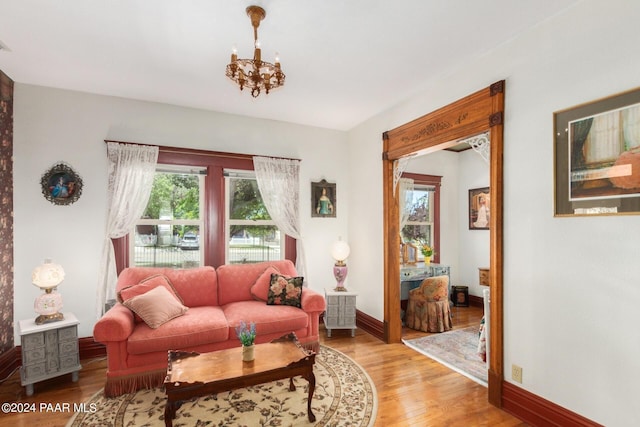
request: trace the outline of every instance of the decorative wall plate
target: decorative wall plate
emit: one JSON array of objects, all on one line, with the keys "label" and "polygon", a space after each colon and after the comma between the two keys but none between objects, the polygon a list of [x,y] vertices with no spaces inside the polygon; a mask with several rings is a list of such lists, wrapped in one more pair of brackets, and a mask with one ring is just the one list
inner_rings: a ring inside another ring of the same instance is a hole
[{"label": "decorative wall plate", "polygon": [[83,182],[79,175],[68,165],[64,163],[58,163],[45,172],[41,179],[41,186],[44,197],[52,203],[58,205],[70,205],[78,200],[82,193]]}]

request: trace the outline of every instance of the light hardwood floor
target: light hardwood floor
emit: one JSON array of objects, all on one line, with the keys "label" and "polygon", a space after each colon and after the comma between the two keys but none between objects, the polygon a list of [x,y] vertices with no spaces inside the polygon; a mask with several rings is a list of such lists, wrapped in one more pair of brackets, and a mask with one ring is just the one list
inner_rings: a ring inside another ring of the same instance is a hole
[{"label": "light hardwood floor", "polygon": [[[334,330],[329,339],[321,325],[321,343],[343,352],[361,365],[369,375],[375,384],[378,396],[378,409],[375,427],[402,426],[527,426],[522,421],[487,403],[487,389],[480,385],[401,344],[386,344],[366,333],[358,330],[354,339],[348,330]],[[78,382],[73,383],[69,375],[35,384],[35,394],[28,398],[20,384],[19,374],[15,373],[0,386],[0,402],[24,402],[35,403],[38,409],[43,404],[68,403],[72,408],[74,403],[84,402],[103,387],[106,365],[105,359],[83,360]],[[72,414],[67,412],[53,412],[38,411],[28,414],[0,414],[0,424],[18,427],[64,426]],[[479,324],[483,309],[474,307],[454,308],[454,328],[461,328]],[[427,334],[404,328],[402,337],[413,338]]]}]

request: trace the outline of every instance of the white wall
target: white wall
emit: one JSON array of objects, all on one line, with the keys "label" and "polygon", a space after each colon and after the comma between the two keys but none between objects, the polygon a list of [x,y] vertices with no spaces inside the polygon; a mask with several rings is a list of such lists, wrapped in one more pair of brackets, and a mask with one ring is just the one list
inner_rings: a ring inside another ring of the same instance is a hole
[{"label": "white wall", "polygon": [[[14,307],[16,320],[35,317],[33,302],[40,290],[30,284],[31,270],[49,256],[65,268],[66,278],[58,290],[64,297],[64,310],[73,312],[80,319],[79,336],[92,336],[100,254],[106,218],[107,163],[105,139],[219,151],[288,157],[301,159],[300,211],[302,216],[302,232],[306,248],[309,286],[318,291],[335,283],[332,272],[331,244],[340,236],[347,238],[348,196],[347,158],[335,154],[345,150],[346,134],[342,132],[171,106],[20,84],[16,84],[14,107],[14,172],[15,294]],[[68,162],[82,178],[84,184],[82,196],[76,203],[68,206],[53,205],[42,196],[39,182],[43,172],[59,161]],[[310,182],[324,179],[337,183],[337,218],[311,218]]]},{"label": "white wall", "polygon": [[469,294],[482,297],[482,291],[485,287],[479,285],[479,273],[478,268],[483,267],[488,268],[490,257],[490,230],[470,230],[468,214],[469,206],[469,190],[478,188],[489,187],[489,164],[483,160],[481,156],[472,150],[468,150],[461,153],[459,159],[459,190],[457,195],[459,199],[460,215],[458,223],[459,229],[459,280],[457,284],[469,286]]},{"label": "white wall", "polygon": [[[355,245],[350,264],[352,286],[367,293],[357,301],[360,308],[379,319],[383,318],[383,257],[382,214],[376,207],[382,205],[381,133],[439,108],[502,79],[506,80],[505,118],[504,271],[504,360],[506,374],[513,363],[523,366],[523,388],[568,409],[607,426],[640,425],[640,416],[636,408],[640,378],[640,336],[637,331],[640,320],[640,270],[638,242],[640,219],[637,215],[577,218],[553,218],[553,112],[640,86],[640,57],[637,53],[640,39],[637,23],[640,18],[640,2],[584,0],[563,13],[491,52],[465,65],[464,69],[426,85],[424,92],[363,123],[349,133],[350,175],[350,213],[363,206],[372,206],[371,215],[349,217],[349,234],[352,241],[366,233],[366,243]],[[381,191],[356,191],[376,185]]]}]

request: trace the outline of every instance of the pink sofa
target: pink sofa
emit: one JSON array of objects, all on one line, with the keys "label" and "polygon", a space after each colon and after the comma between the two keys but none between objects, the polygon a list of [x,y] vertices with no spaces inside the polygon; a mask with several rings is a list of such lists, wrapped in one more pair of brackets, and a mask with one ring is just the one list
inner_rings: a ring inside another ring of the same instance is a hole
[{"label": "pink sofa", "polygon": [[[116,291],[137,284],[146,278],[160,274],[165,275],[188,310],[184,314],[165,323],[155,329],[150,328],[145,322],[134,320],[134,312],[119,302],[94,325],[94,340],[106,345],[108,365],[105,395],[114,396],[135,391],[139,389],[160,386],[165,378],[168,350],[184,350],[200,352],[209,352],[241,345],[235,334],[235,327],[242,321],[256,323],[256,344],[267,342],[293,331],[303,345],[316,351],[319,349],[319,316],[325,309],[325,300],[321,294],[308,288],[302,288],[301,308],[282,305],[267,305],[266,301],[257,299],[255,290],[258,282],[263,284],[274,268],[282,275],[294,277],[297,273],[291,261],[283,260],[253,264],[223,265],[216,269],[209,267],[182,270],[178,269],[134,267],[125,269],[119,276]],[[262,287],[263,295],[268,288]]]}]

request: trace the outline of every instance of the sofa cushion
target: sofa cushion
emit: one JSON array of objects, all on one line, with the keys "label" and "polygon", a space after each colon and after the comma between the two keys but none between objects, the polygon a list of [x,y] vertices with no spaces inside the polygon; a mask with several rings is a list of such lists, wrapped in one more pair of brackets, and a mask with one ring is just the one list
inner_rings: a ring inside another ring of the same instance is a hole
[{"label": "sofa cushion", "polygon": [[126,287],[137,284],[144,279],[156,275],[161,274],[167,277],[175,289],[176,293],[182,300],[184,305],[188,307],[209,306],[215,306],[219,305],[218,298],[218,282],[216,272],[214,268],[209,266],[186,269],[180,269],[149,267],[134,267],[126,268],[119,274],[116,291],[119,291]]},{"label": "sofa cushion", "polygon": [[286,305],[301,308],[301,298],[303,282],[304,281],[303,277],[289,277],[279,274],[271,274],[271,283],[268,294],[267,303],[269,305]]},{"label": "sofa cushion", "polygon": [[184,315],[164,324],[157,329],[153,329],[143,323],[137,324],[127,343],[127,352],[131,354],[143,354],[158,351],[166,351],[170,349],[183,349],[211,343],[229,340],[229,329],[227,321],[221,307],[191,307]]},{"label": "sofa cushion", "polygon": [[220,266],[216,269],[218,284],[218,295],[219,305],[222,306],[232,302],[250,300],[254,299],[251,293],[251,288],[259,277],[267,267],[272,266],[276,268],[281,274],[291,276],[297,276],[296,268],[290,260],[279,260],[250,264],[228,264]]},{"label": "sofa cushion", "polygon": [[271,283],[271,275],[279,273],[279,270],[273,266],[269,265],[265,270],[258,278],[251,288],[251,294],[254,298],[254,299],[266,302],[268,298],[269,290]]},{"label": "sofa cushion", "polygon": [[121,303],[134,297],[145,293],[159,286],[164,287],[180,301],[180,303],[185,303],[178,294],[168,278],[162,274],[155,274],[142,280],[136,284],[122,288],[117,294],[117,299]]},{"label": "sofa cushion", "polygon": [[123,304],[140,316],[142,319],[150,328],[155,329],[173,319],[184,314],[189,309],[178,301],[178,299],[164,287],[159,286],[141,295],[125,300]]},{"label": "sofa cushion", "polygon": [[[257,336],[256,341],[259,341],[260,336],[277,333],[285,334],[305,328],[308,326],[309,317],[305,311],[291,306],[268,306],[264,302],[251,300],[231,303],[224,305],[222,308],[227,319],[230,331],[235,331],[235,327],[239,325],[242,321],[255,323]],[[234,333],[230,334],[230,338],[238,340]]]}]

